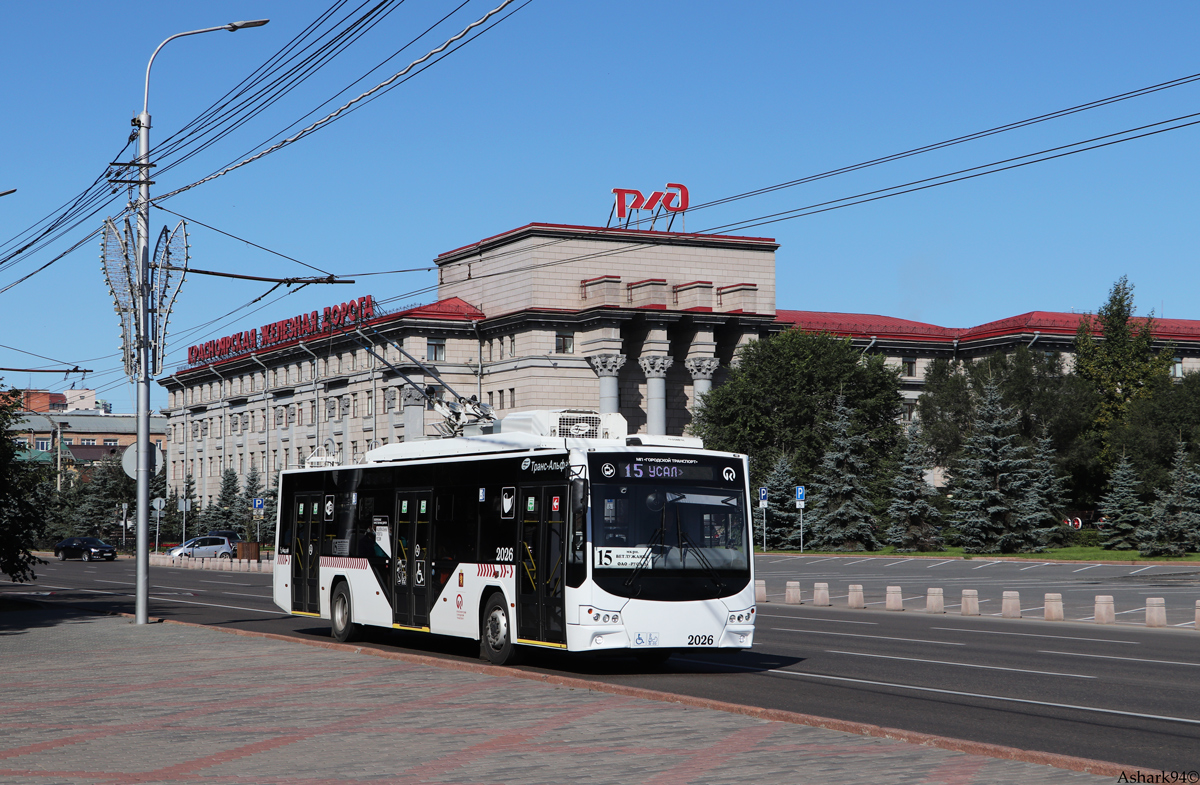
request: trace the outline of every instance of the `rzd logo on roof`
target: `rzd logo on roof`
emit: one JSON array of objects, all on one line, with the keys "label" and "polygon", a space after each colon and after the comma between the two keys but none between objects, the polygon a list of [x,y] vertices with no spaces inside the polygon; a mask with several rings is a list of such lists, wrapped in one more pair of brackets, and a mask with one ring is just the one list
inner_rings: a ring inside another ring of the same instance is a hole
[{"label": "rzd logo on roof", "polygon": [[663,191],[655,191],[646,198],[639,190],[616,188],[612,189],[616,202],[616,215],[618,219],[625,219],[630,210],[653,210],[661,205],[663,210],[673,213],[685,211],[689,205],[689,195],[687,187],[678,183],[668,183]]}]

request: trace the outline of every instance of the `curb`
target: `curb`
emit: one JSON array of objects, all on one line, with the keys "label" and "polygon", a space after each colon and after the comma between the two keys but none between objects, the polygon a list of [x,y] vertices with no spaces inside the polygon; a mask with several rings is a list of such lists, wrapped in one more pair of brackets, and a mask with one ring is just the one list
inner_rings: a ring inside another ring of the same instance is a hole
[{"label": "curb", "polygon": [[[347,643],[309,640],[278,634],[151,617],[150,622],[177,625],[349,653],[462,672],[512,678],[696,708],[713,710],[765,720],[826,729],[866,736],[883,738],[962,753],[1112,777],[1137,775],[1158,776],[1160,771],[1109,762],[959,739],[778,709],[769,709],[583,679],[511,669],[502,670],[495,666],[443,659],[426,655],[389,651]],[[122,612],[106,612],[67,606],[88,613],[134,619],[136,615]],[[21,598],[26,602],[50,608],[64,604]]]},{"label": "curb", "polygon": [[894,558],[912,560],[973,561],[1060,564],[1074,565],[1085,564],[1128,566],[1142,565],[1185,566],[1193,565],[1200,571],[1200,560],[1179,561],[1133,560],[1041,559],[1029,557],[1005,556],[995,556],[988,554],[972,554],[970,559],[960,556],[920,556],[900,554],[880,554],[868,551],[850,552],[809,552],[801,553],[797,551],[761,551],[755,550],[754,556],[792,556],[804,558],[811,556],[818,556],[823,558]]}]

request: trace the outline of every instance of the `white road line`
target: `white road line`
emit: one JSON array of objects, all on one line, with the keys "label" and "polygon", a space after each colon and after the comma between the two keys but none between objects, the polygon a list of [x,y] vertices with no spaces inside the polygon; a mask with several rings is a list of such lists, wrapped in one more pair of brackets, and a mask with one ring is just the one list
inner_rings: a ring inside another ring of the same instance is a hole
[{"label": "white road line", "polygon": [[1195,667],[1200,667],[1200,663],[1196,663],[1175,661],[1167,661],[1152,659],[1137,658],[1070,652],[1063,652],[1047,650],[1039,650],[1039,653],[1043,653],[1066,656],[1070,656],[1140,662],[1158,664],[1168,664]]},{"label": "white road line", "polygon": [[1102,566],[1098,564],[1094,564],[1089,566],[1074,570],[1072,571],[1074,572],[1078,572],[1094,568],[1095,567]]},{"label": "white road line", "polygon": [[925,568],[927,569],[956,561],[952,559],[948,560],[929,565]]},{"label": "white road line", "polygon": [[877,626],[877,622],[847,620],[839,619],[828,619],[817,617],[798,616],[758,613],[757,617],[764,617],[793,619],[808,620],[835,623],[842,623]]},{"label": "white road line", "polygon": [[1126,641],[1110,639],[1099,639],[1087,637],[1080,637],[1049,635],[983,630],[978,630],[963,628],[953,628],[933,627],[929,629],[961,632],[1028,637],[1050,638],[1055,639],[1076,640],[1090,642],[1098,642],[1113,643],[1133,645],[1141,645],[1139,641]]},{"label": "white road line", "polygon": [[1047,566],[1051,563],[1044,563],[1040,564],[1037,564],[1022,568],[1018,571],[1022,571],[1035,568],[1036,567],[1042,567]]},{"label": "white road line", "polygon": [[1081,675],[1057,672],[1051,672],[963,663],[883,655],[854,652],[827,650],[829,653],[915,662],[973,668],[1044,675],[1090,679],[1095,679],[1095,676]]},{"label": "white road line", "polygon": [[239,586],[248,587],[253,586],[256,584],[236,583],[233,582],[219,581],[202,580],[198,582],[200,582],[230,586]]},{"label": "white road line", "polygon": [[170,589],[184,591],[207,592],[207,590],[191,587],[179,587],[159,585],[153,585],[152,588],[161,589]]},{"label": "white road line", "polygon": [[1191,625],[1195,625],[1195,621],[1190,621],[1184,623],[1171,625],[1174,627],[1185,627]]},{"label": "white road line", "polygon": [[1128,574],[1131,575],[1137,574],[1146,570],[1152,569],[1155,565],[1149,565],[1151,566],[1143,567]]},{"label": "white road line", "polygon": [[101,582],[121,585],[132,586],[137,585],[134,583],[127,582],[121,581],[116,581],[100,579],[96,579],[96,582]]},{"label": "white road line", "polygon": [[[184,600],[174,598],[156,597],[164,602],[190,604],[203,606],[252,612],[271,613],[279,615],[292,615],[282,611],[223,605],[219,604]],[[135,597],[137,595],[92,589],[83,589],[74,587],[46,586],[45,588],[103,594],[113,596]]]},{"label": "white road line", "polygon": [[848,563],[846,566],[848,566],[865,562],[872,561],[873,561],[873,558],[869,558],[867,559],[863,559]]},{"label": "white road line", "polygon": [[896,637],[834,632],[810,630],[802,630],[787,628],[771,628],[775,631],[781,631],[805,633],[810,633],[814,634],[875,639],[879,639],[932,644],[965,646],[967,644],[962,643],[902,638]]},{"label": "white road line", "polygon": [[828,557],[824,558],[820,558],[806,564],[803,566],[810,566],[819,562],[832,560],[836,557]]},{"label": "white road line", "polygon": [[976,570],[981,569],[988,566],[991,566],[1000,562],[995,561],[989,563],[983,564],[973,568],[974,569]]},{"label": "white road line", "polygon": [[[903,598],[902,596],[902,602],[906,602],[915,600],[924,599],[926,595],[918,595],[918,596]],[[886,603],[886,600],[882,601],[876,601],[865,603],[865,605],[884,604]]]},{"label": "white road line", "polygon": [[1120,615],[1129,613],[1133,613],[1146,610],[1146,608],[1144,607],[1134,609],[1120,612],[1117,612],[1113,615]]},{"label": "white road line", "polygon": [[1121,716],[1181,723],[1200,726],[1200,720],[1160,715],[1156,715],[1077,705],[1056,703],[927,687],[824,675],[803,673],[778,669],[772,669],[767,672],[812,679],[820,679],[926,692],[965,697],[1016,703]]},{"label": "white road line", "polygon": [[914,560],[912,559],[904,559],[902,560],[883,565],[884,567],[888,567],[907,562]]},{"label": "white road line", "polygon": [[227,592],[222,592],[222,594],[234,596],[251,597],[253,598],[266,599],[270,600],[273,599],[273,595],[250,594],[243,593]]}]

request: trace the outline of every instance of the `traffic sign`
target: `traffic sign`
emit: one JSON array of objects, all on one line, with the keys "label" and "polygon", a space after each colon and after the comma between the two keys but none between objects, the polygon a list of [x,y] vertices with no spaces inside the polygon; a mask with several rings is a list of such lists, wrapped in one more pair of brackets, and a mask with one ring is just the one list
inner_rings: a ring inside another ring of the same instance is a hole
[{"label": "traffic sign", "polygon": [[156,497],[151,500],[151,506],[154,510],[159,511],[163,510],[166,504],[166,499],[162,497]]},{"label": "traffic sign", "polygon": [[759,487],[759,508],[766,508],[768,505],[768,489],[765,487]]},{"label": "traffic sign", "polygon": [[[137,445],[136,443],[129,446],[124,452],[122,456],[122,467],[127,476],[133,479],[137,479],[136,471],[137,455]],[[158,474],[162,473],[164,465],[163,455],[162,450],[156,447],[152,447],[152,461],[154,465],[153,473]]]},{"label": "traffic sign", "polygon": [[796,501],[802,502],[805,501],[805,486],[795,486],[796,496]]},{"label": "traffic sign", "polygon": [[264,498],[253,498],[253,509],[264,509]]}]

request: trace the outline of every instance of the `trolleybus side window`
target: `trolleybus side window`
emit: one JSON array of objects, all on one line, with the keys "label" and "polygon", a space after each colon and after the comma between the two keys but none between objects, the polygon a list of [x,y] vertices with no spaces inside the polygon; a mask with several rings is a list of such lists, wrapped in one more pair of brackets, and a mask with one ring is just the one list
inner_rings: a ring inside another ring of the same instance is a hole
[{"label": "trolleybus side window", "polygon": [[570,487],[571,504],[570,511],[570,524],[567,536],[567,570],[566,575],[567,585],[576,589],[581,586],[586,577],[586,550],[587,542],[586,533],[587,511],[586,484],[583,480],[574,480]]},{"label": "trolleybus side window", "polygon": [[479,561],[485,563],[512,563],[517,562],[515,549],[516,507],[516,488],[502,488],[493,486],[482,489],[484,501],[479,504]]}]

